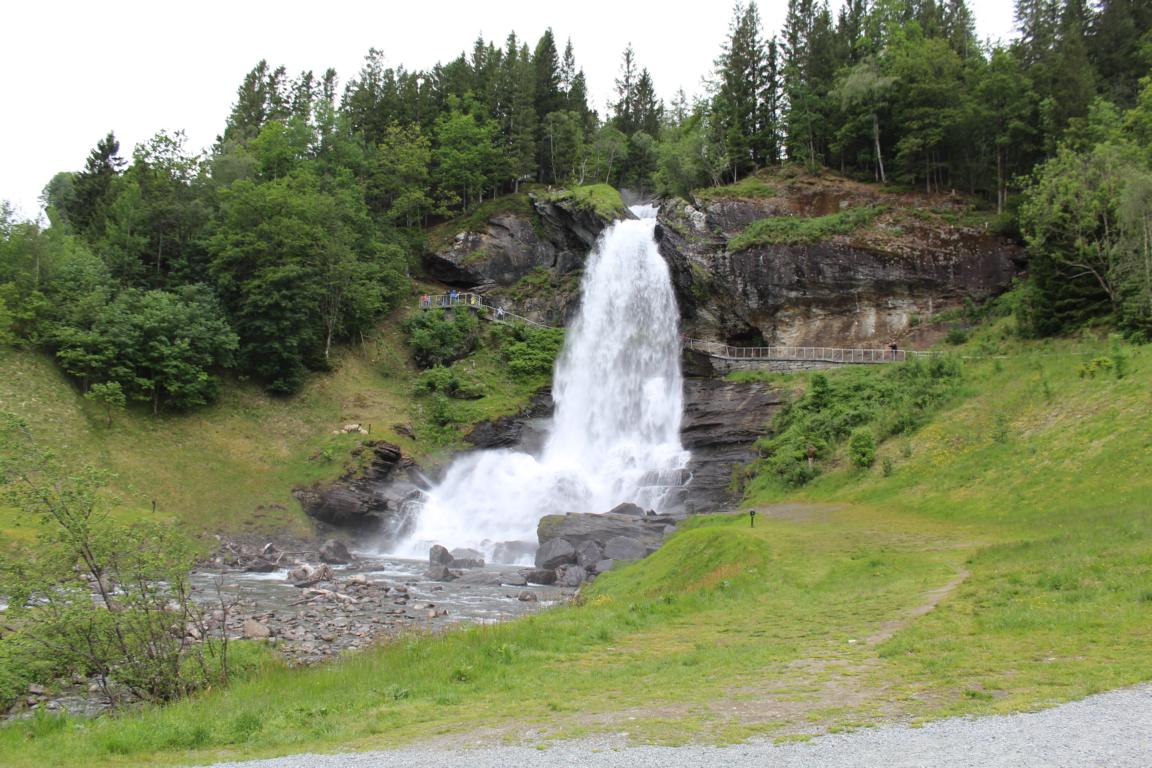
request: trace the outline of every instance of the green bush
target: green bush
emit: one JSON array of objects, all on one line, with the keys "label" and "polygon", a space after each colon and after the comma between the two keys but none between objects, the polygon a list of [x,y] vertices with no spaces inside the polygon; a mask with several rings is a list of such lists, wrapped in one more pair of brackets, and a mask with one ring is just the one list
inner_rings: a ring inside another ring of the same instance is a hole
[{"label": "green bush", "polygon": [[950,345],[958,346],[967,342],[969,335],[967,331],[961,328],[951,328],[948,332],[945,338],[945,342]]},{"label": "green bush", "polygon": [[871,467],[875,461],[876,455],[876,442],[875,437],[871,429],[865,427],[854,430],[851,435],[848,446],[848,456],[851,463],[855,466],[861,468]]},{"label": "green bush", "polygon": [[[756,465],[758,473],[791,486],[804,485],[819,473],[818,462],[833,454],[836,448],[862,427],[868,427],[873,439],[873,461],[876,441],[915,430],[937,409],[957,393],[962,385],[962,370],[956,359],[935,357],[927,362],[916,359],[904,363],[845,368],[828,375],[821,373],[812,374],[805,394],[782,409],[774,419],[768,436],[760,439],[756,445],[761,457]],[[814,465],[809,464],[809,447],[813,450]]]},{"label": "green bush", "polygon": [[404,325],[414,360],[422,368],[447,365],[465,356],[476,348],[478,322],[473,313],[465,309],[451,310],[434,309],[421,312],[408,319]]},{"label": "green bush", "polygon": [[436,366],[421,373],[414,385],[415,394],[420,395],[439,393],[457,399],[471,400],[482,398],[485,394],[483,384],[465,379],[463,375],[455,369],[442,366]]},{"label": "green bush", "polygon": [[501,347],[501,355],[507,363],[509,372],[517,378],[550,378],[557,357],[563,345],[564,331],[558,328],[541,328],[520,324],[499,326],[496,331]]}]

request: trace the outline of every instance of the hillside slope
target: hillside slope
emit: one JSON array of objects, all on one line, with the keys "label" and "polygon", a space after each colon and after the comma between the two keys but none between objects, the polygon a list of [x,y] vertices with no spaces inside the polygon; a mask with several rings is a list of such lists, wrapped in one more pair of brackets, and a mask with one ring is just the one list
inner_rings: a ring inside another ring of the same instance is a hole
[{"label": "hillside slope", "polygon": [[0,752],[15,765],[169,764],[335,748],[377,748],[434,739],[443,744],[549,739],[626,730],[632,740],[648,743],[729,742],[757,735],[791,739],[877,723],[1031,709],[1152,678],[1146,640],[1152,630],[1152,416],[1145,407],[1152,374],[1149,347],[1107,350],[1128,367],[1122,379],[1109,372],[1097,344],[1005,345],[1007,355],[963,363],[966,392],[918,431],[880,444],[877,466],[863,471],[834,461],[829,472],[799,492],[759,481],[749,502],[759,511],[753,528],[747,514],[695,518],[653,556],[600,578],[574,605],[516,622],[402,640],[322,668],[304,671],[272,670],[222,693],[89,726],[82,730],[22,724],[0,729]]}]

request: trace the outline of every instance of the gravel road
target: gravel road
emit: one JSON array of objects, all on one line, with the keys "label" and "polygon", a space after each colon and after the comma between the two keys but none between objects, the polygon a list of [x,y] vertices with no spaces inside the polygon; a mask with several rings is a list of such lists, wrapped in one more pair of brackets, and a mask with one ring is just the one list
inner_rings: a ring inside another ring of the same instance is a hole
[{"label": "gravel road", "polygon": [[889,726],[821,737],[808,742],[779,745],[761,741],[730,747],[624,747],[619,738],[589,739],[531,747],[482,747],[453,750],[413,747],[400,750],[350,754],[322,755],[307,754],[252,762],[217,764],[216,768],[530,768],[573,765],[601,768],[726,768],[733,766],[763,766],[767,768],[1086,768],[1149,768],[1152,764],[1152,683],[1095,696],[1040,712],[976,718],[952,718],[917,728]]}]

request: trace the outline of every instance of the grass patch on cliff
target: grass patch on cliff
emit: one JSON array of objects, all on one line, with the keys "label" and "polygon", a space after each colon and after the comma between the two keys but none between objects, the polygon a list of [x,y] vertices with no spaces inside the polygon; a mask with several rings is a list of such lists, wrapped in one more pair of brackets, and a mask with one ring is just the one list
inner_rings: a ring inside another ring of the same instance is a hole
[{"label": "grass patch on cliff", "polygon": [[816,242],[837,234],[849,234],[869,225],[885,208],[878,206],[868,206],[848,209],[824,216],[806,218],[790,216],[784,216],[761,219],[751,223],[743,232],[729,240],[728,249],[735,252],[758,246],[777,245],[792,245]]},{"label": "grass patch on cliff", "polygon": [[733,184],[704,188],[693,191],[693,197],[698,201],[706,203],[721,199],[761,199],[775,197],[778,191],[774,184],[769,183],[770,176],[764,177],[758,174],[753,174]]},{"label": "grass patch on cliff", "polygon": [[554,191],[548,195],[548,199],[558,202],[563,201],[571,201],[580,209],[593,213],[599,217],[610,221],[625,216],[628,211],[618,190],[607,184],[593,184]]},{"label": "grass patch on cliff", "polygon": [[427,237],[427,248],[434,250],[450,247],[456,235],[466,232],[482,232],[491,218],[505,214],[517,214],[534,222],[534,211],[528,194],[530,187],[526,185],[520,192],[499,196],[483,202],[472,209],[429,230]]}]

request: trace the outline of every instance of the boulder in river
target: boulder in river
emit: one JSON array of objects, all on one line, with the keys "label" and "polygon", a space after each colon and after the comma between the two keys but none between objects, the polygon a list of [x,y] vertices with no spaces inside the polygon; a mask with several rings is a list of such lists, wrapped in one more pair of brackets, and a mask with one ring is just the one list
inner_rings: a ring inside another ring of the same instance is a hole
[{"label": "boulder in river", "polygon": [[432,581],[449,582],[456,580],[459,576],[444,565],[433,565],[425,572],[424,577]]},{"label": "boulder in river", "polygon": [[475,549],[462,548],[458,548],[451,551],[452,562],[451,565],[458,568],[482,568],[485,564],[485,560],[483,554]]},{"label": "boulder in river", "polygon": [[334,539],[329,539],[324,542],[319,551],[319,558],[323,563],[332,564],[347,564],[352,562],[352,555],[344,544]]},{"label": "boulder in river", "polygon": [[431,547],[429,553],[429,562],[430,566],[442,565],[447,566],[453,563],[453,556],[446,547],[436,544]]}]

